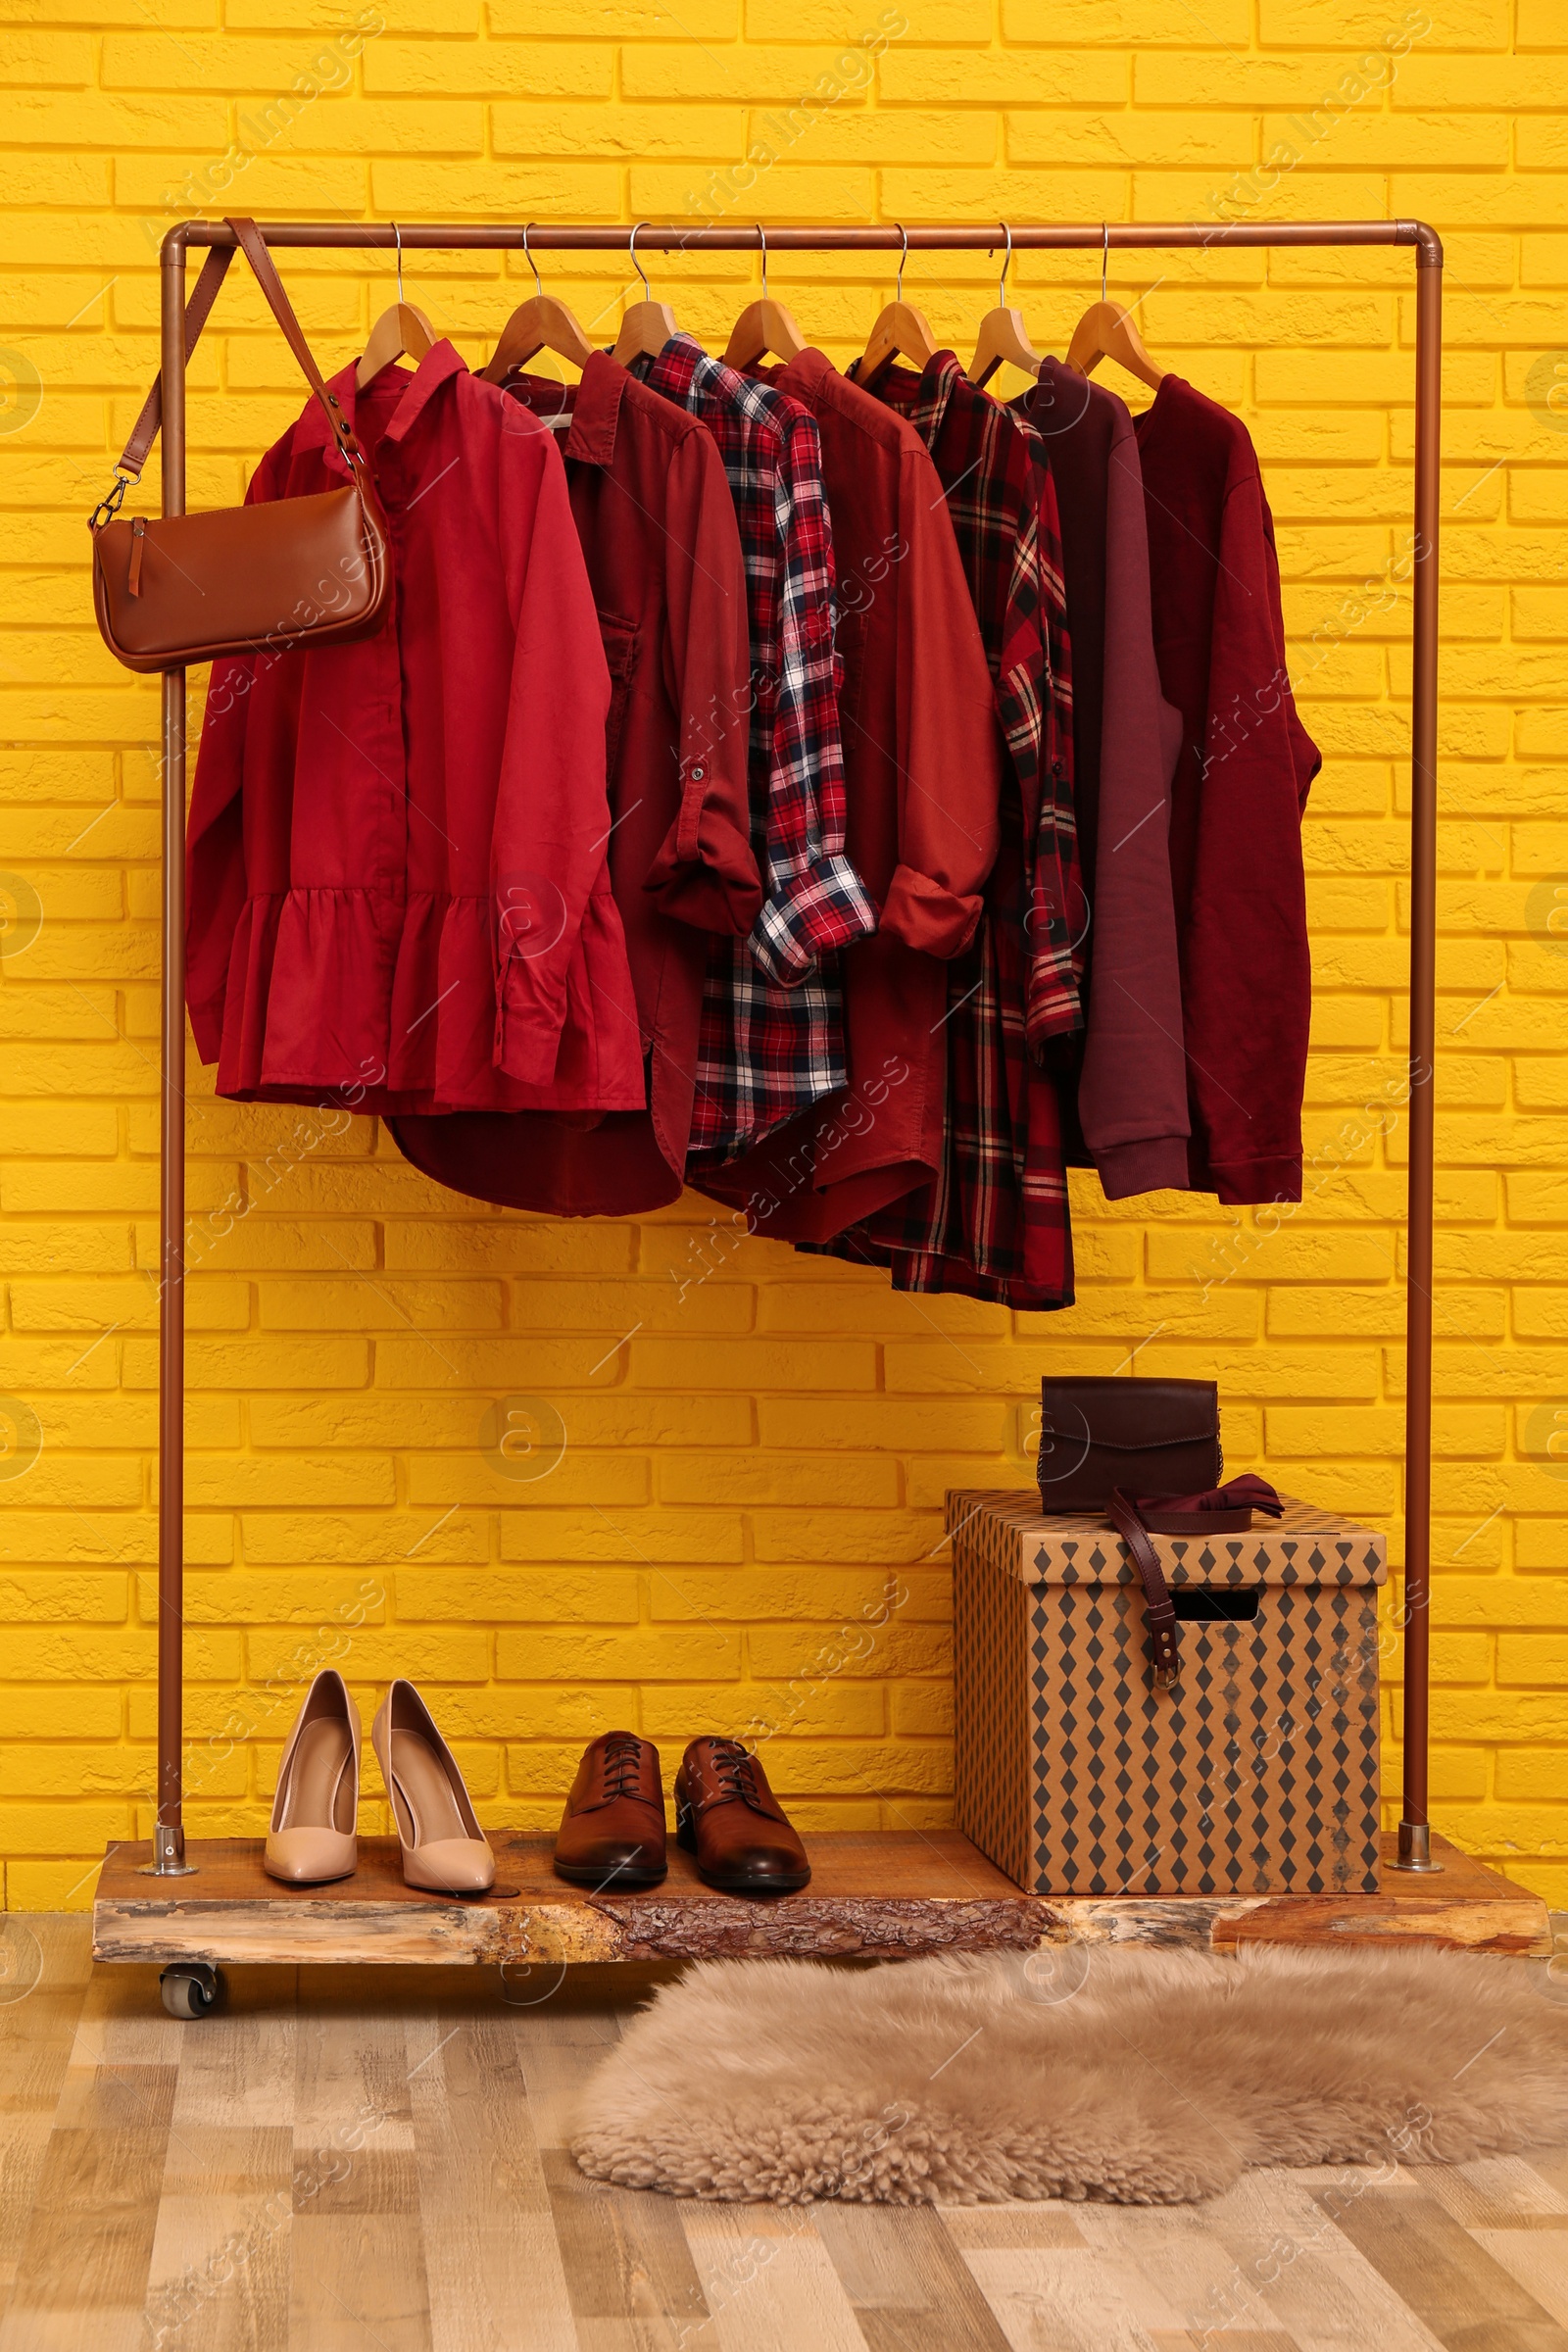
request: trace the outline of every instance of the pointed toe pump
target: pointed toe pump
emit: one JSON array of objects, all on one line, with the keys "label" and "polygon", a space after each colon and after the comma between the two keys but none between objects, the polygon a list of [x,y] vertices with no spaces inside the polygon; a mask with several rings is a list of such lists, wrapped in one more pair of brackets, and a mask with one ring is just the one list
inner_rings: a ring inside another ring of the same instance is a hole
[{"label": "pointed toe pump", "polygon": [[458,1894],[483,1893],[495,1883],[495,1859],[478,1824],[459,1767],[416,1688],[400,1679],[392,1684],[372,1725],[372,1742],[390,1797],[401,1843],[405,1882],[421,1889]]},{"label": "pointed toe pump", "polygon": [[279,1881],[307,1886],[352,1876],[357,1866],[356,1835],[361,1736],[360,1716],[339,1673],[325,1668],[313,1681],[282,1754],[264,1859],[265,1871]]}]

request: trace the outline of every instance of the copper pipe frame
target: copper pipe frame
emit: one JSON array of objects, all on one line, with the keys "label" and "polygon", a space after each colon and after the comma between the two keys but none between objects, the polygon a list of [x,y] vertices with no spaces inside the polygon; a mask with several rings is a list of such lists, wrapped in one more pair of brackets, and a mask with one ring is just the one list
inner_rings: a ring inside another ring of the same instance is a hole
[{"label": "copper pipe frame", "polygon": [[[1409,245],[1417,248],[1404,1631],[1403,1787],[1396,1868],[1432,1871],[1428,1808],[1439,534],[1443,247],[1435,230],[1418,220],[1260,223],[1053,224],[1012,228],[1012,250],[1254,249]],[[186,698],[183,669],[166,674],[164,683],[158,1790],[152,1872],[172,1876],[185,1870],[182,1821],[182,1592],[184,1222],[184,824]],[[172,229],[162,243],[163,514],[184,512],[186,451],[182,322],[188,247],[225,246],[235,241],[223,221],[188,220]],[[261,223],[263,237],[277,249],[521,250],[522,226]],[[905,232],[895,225],[768,227],[767,246],[772,253],[903,250]],[[755,226],[642,227],[638,251],[758,251],[761,234]],[[531,250],[617,252],[629,249],[627,226],[529,226]],[[913,227],[907,230],[907,251],[991,251],[996,224]]]},{"label": "copper pipe frame", "polygon": [[[161,1073],[160,1078],[160,1185],[158,1755],[152,1875],[185,1875],[182,1812],[182,1738],[185,1109],[185,808],[186,688],[183,668],[163,676]],[[163,395],[161,465],[163,515],[179,515],[185,509],[184,261],[177,230],[165,240],[161,258],[161,332]]]}]

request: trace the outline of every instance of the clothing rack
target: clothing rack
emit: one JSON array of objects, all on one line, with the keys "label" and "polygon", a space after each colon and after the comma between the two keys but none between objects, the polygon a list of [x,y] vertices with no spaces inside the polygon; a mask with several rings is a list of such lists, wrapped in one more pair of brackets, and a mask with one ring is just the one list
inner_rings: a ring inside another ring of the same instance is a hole
[{"label": "clothing rack", "polygon": [[[1405,1561],[1404,1573],[1403,1797],[1395,1869],[1435,1872],[1428,1810],[1430,1505],[1434,1123],[1437,673],[1443,247],[1433,228],[1415,220],[1281,223],[1069,224],[1011,226],[1011,251],[1413,246],[1416,268],[1411,869]],[[163,680],[163,929],[161,1057],[158,1756],[157,1804],[150,1876],[188,1877],[182,1812],[182,1737],[185,1108],[185,868],[186,672],[174,669]],[[272,248],[348,251],[376,248],[622,252],[764,251],[757,226],[523,226],[294,222],[260,225]],[[162,511],[166,518],[185,512],[185,267],[188,248],[234,245],[225,222],[190,220],[170,230],[161,247]],[[969,252],[994,250],[1002,222],[949,226],[768,227],[765,252]]]}]

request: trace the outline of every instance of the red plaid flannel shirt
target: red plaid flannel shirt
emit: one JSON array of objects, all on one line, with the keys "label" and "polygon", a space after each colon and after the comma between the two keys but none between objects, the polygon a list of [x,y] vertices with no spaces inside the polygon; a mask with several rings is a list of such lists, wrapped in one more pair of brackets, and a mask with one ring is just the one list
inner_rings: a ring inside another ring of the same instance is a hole
[{"label": "red plaid flannel shirt", "polygon": [[871,385],[923,434],[939,472],[991,663],[1016,789],[1004,797],[1004,846],[986,893],[987,906],[972,947],[949,965],[949,1077],[944,1167],[938,1181],[823,1247],[829,1253],[888,1265],[899,1290],[961,1292],[1027,1310],[1071,1303],[1073,1276],[1059,1106],[1040,1051],[1048,1039],[1078,1029],[1084,906],[1072,802],[1070,661],[1056,503],[1044,439],[968,382],[953,354],[944,352],[919,375],[895,368]]},{"label": "red plaid flannel shirt", "polygon": [[876,928],[877,910],[845,854],[845,799],[837,693],[833,557],[816,421],[801,404],[763,382],[741,376],[682,333],[634,367],[650,387],[699,416],[715,436],[734,499],[747,573],[752,649],[752,698],[749,758],[753,840],[768,892],[748,941],[714,941],[705,987],[691,1151],[724,1159],[847,1082],[842,1034],[842,989],[833,951]]}]

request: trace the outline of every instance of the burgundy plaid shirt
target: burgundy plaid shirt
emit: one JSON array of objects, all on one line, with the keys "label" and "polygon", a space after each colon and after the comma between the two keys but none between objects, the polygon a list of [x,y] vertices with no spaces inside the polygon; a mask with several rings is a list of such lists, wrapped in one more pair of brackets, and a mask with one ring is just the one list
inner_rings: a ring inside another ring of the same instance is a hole
[{"label": "burgundy plaid shirt", "polygon": [[948,1085],[943,1166],[935,1183],[825,1245],[799,1245],[890,1269],[894,1288],[906,1291],[958,1293],[1024,1310],[1052,1310],[1074,1302],[1073,1265],[1062,1133],[1055,1085],[1025,1046],[1024,879],[1014,853],[1011,883],[1000,906],[989,902],[971,946],[950,967]]},{"label": "burgundy plaid shirt", "polygon": [[953,353],[943,351],[920,375],[894,367],[872,388],[918,428],[938,467],[993,671],[1000,713],[1012,760],[1026,842],[1033,842],[1030,914],[1029,1038],[1031,1045],[1083,1027],[1075,954],[1081,955],[1085,901],[1079,869],[1071,776],[1072,708],[1064,580],[1055,492],[1043,436],[970,383]]},{"label": "burgundy plaid shirt", "polygon": [[[1047,692],[1042,712],[1037,767],[1042,779],[1027,924],[1031,950],[1028,980],[1027,1039],[1039,1058],[1045,1039],[1084,1027],[1083,991],[1090,913],[1080,866],[1073,788],[1073,705],[1064,569],[1056,490],[1050,466],[1046,437],[1026,416],[1015,418],[1035,447],[1034,488],[1038,501],[1038,542],[1033,561],[1040,596],[1039,613],[1045,649]],[[1069,996],[1076,1015],[1064,1019],[1062,1008]]]},{"label": "burgundy plaid shirt", "polygon": [[714,941],[706,980],[691,1151],[725,1161],[772,1128],[846,1084],[841,987],[834,951],[876,928],[877,910],[846,856],[844,781],[837,697],[833,556],[815,419],[795,400],[713,360],[689,335],[677,334],[659,355],[632,364],[645,383],[705,421],[718,445],[734,499],[747,573],[752,651],[749,774],[753,842],[768,892],[748,941]]},{"label": "burgundy plaid shirt", "polygon": [[940,475],[991,664],[1013,774],[1003,808],[1004,845],[986,893],[986,909],[971,949],[949,964],[949,1080],[944,1167],[936,1183],[824,1246],[832,1254],[886,1264],[899,1290],[962,1292],[1022,1309],[1070,1304],[1073,1281],[1059,1105],[1040,1054],[1047,1041],[1083,1025],[1078,988],[1084,913],[1072,800],[1070,662],[1056,503],[1044,439],[968,381],[953,353],[943,352],[919,374],[894,367],[871,385],[921,431]]}]

